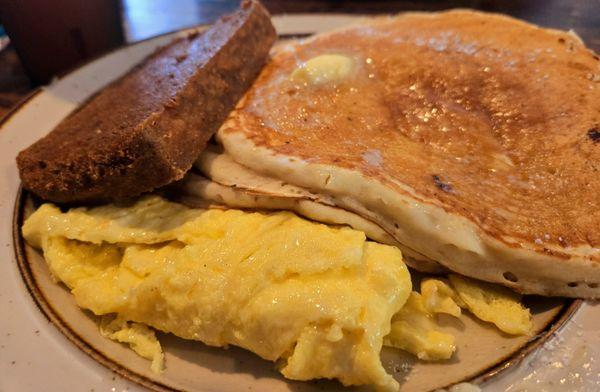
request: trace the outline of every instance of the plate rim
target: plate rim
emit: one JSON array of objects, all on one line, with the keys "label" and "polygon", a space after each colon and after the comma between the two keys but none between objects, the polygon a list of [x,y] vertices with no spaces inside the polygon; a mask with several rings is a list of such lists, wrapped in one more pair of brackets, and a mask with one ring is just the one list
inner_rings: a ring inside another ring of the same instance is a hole
[{"label": "plate rim", "polygon": [[[40,312],[56,329],[82,352],[107,369],[136,384],[153,391],[162,392],[184,392],[184,390],[178,389],[142,375],[109,358],[81,338],[71,326],[56,313],[37,285],[29,264],[25,251],[24,241],[20,229],[22,225],[24,208],[30,194],[20,183],[15,196],[14,205],[12,209],[12,238],[14,255],[20,275],[29,295]],[[516,351],[462,382],[469,382],[480,385],[489,381],[520,364],[568,325],[568,321],[574,316],[583,304],[585,300],[566,298],[566,302],[542,332],[533,337],[524,345]],[[174,30],[133,42],[124,44],[92,57],[79,64],[60,73],[57,77],[59,81],[74,72],[92,63],[121,50],[164,37],[207,28],[211,24],[203,24]],[[31,91],[19,100],[0,120],[0,132],[5,125],[37,96],[44,91],[44,86],[40,86]],[[308,36],[312,34],[302,33],[298,34],[278,34],[279,38],[295,38]],[[361,17],[359,14],[336,14],[336,15]],[[451,387],[456,384],[449,384],[443,388]],[[312,14],[297,14],[310,16]]]}]

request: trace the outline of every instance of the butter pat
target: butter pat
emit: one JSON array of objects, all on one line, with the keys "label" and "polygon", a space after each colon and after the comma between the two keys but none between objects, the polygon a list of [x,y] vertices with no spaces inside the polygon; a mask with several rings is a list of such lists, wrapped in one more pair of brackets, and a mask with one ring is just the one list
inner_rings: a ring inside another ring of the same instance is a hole
[{"label": "butter pat", "polygon": [[351,72],[353,68],[353,60],[349,57],[337,54],[325,54],[311,58],[291,73],[291,79],[293,82],[313,85],[320,85],[328,83],[336,83],[347,77]]}]

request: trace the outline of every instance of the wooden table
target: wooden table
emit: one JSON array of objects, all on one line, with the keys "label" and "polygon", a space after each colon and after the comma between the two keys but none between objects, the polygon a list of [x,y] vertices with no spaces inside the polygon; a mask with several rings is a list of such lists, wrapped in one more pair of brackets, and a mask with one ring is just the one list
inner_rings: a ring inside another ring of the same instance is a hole
[{"label": "wooden table", "polygon": [[[330,1],[306,0],[300,1],[262,0],[272,14],[304,12],[363,13],[375,14],[392,13],[410,10],[423,10],[432,11],[460,7],[466,7],[488,11],[505,13],[540,25],[567,30],[574,29],[592,49],[600,53],[600,0],[480,0],[378,1]],[[158,34],[197,24],[209,23],[220,15],[231,11],[237,7],[239,0],[154,0],[150,1],[132,0],[122,0],[122,10],[123,24],[127,42],[133,42]],[[33,89],[28,80],[13,47],[0,52],[0,119],[13,106]]]}]

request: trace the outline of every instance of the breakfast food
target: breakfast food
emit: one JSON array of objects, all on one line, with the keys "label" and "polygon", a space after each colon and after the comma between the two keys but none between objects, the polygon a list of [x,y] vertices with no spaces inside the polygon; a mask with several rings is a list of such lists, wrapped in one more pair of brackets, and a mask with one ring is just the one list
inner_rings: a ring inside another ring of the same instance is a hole
[{"label": "breakfast food", "polygon": [[590,298],[600,297],[600,223],[598,167],[600,147],[594,137],[600,122],[599,60],[574,34],[544,29],[504,16],[467,11],[453,11],[433,14],[411,13],[376,19],[279,47],[254,84],[218,132],[217,139],[231,159],[253,171],[307,190],[380,226],[399,243],[450,270],[466,276],[504,285],[523,293]]},{"label": "breakfast food", "polygon": [[383,389],[394,390],[399,386],[384,370],[379,358],[384,336],[390,332],[390,319],[403,305],[411,290],[411,281],[399,251],[395,248],[366,241],[363,233],[346,228],[332,228],[303,220],[285,212],[268,215],[230,210],[194,210],[154,197],[139,201],[129,209],[107,206],[91,209],[79,208],[63,214],[55,206],[43,205],[24,223],[23,235],[31,244],[42,249],[51,272],[70,288],[78,304],[98,315],[117,313],[119,317],[214,346],[232,344],[246,348],[269,360],[281,362],[280,370],[288,378],[302,380],[324,377],[337,378],[347,385],[374,384]]},{"label": "breakfast food", "polygon": [[[397,248],[368,241],[362,232],[339,226],[332,227],[304,220],[289,212],[263,213],[216,209],[194,209],[153,196],[148,196],[129,206],[106,205],[92,208],[80,207],[64,212],[52,204],[43,204],[23,224],[23,236],[33,246],[42,250],[50,273],[70,289],[78,305],[101,317],[100,330],[104,336],[129,345],[140,355],[152,360],[152,369],[158,372],[164,367],[164,354],[152,328],[215,346],[238,345],[276,363],[282,374],[291,379],[336,378],[346,385],[374,385],[380,390],[398,390],[398,382],[381,366],[380,353],[383,344],[405,350],[424,360],[442,360],[450,358],[456,349],[453,335],[438,331],[435,316],[440,310],[426,305],[440,301],[438,293],[422,288],[432,282],[437,288],[447,284],[446,294],[456,298],[466,291],[465,303],[477,308],[475,315],[496,312],[496,321],[520,305],[517,297],[498,298],[498,290],[482,289],[488,300],[482,301],[477,283],[458,281],[462,285],[454,287],[437,279],[422,283],[421,294],[413,291],[410,275]],[[522,318],[513,324],[523,328],[508,333],[531,334],[530,313],[523,308]]]},{"label": "breakfast food", "polygon": [[157,51],[121,78],[112,83],[64,120],[49,134],[19,154],[17,161],[23,186],[44,199],[59,202],[94,202],[134,197],[181,178],[190,167],[209,139],[259,72],[275,39],[275,32],[265,9],[257,1],[245,1],[237,12],[218,21],[209,30],[178,39]]},{"label": "breakfast food", "polygon": [[[116,200],[117,204],[72,207],[43,204],[24,221],[21,233],[29,245],[42,251],[51,276],[70,291],[78,306],[94,313],[102,336],[127,345],[139,355],[152,361],[151,369],[160,374],[169,363],[156,330],[217,347],[239,346],[271,361],[284,376],[292,380],[336,379],[345,385],[369,385],[383,391],[396,391],[402,378],[390,373],[380,356],[383,345],[408,352],[422,361],[456,360],[461,347],[451,328],[474,316],[481,328],[503,331],[501,337],[521,336],[523,341],[537,333],[531,313],[517,293],[497,283],[528,293],[596,297],[600,280],[596,209],[593,204],[600,190],[592,175],[598,150],[588,128],[598,125],[597,59],[573,35],[542,29],[501,16],[464,11],[376,18],[354,26],[301,41],[282,44],[218,132],[215,143],[206,143],[259,71],[275,36],[267,14],[259,3],[247,0],[236,14],[222,20],[206,33],[183,38],[157,52],[71,115],[48,136],[20,154],[18,161],[24,186],[48,201],[76,203]],[[172,185],[151,195],[137,196],[167,184]],[[405,263],[426,274],[410,274]],[[516,44],[514,36],[532,38]],[[573,98],[574,102],[558,102],[558,97]],[[547,103],[537,99],[543,90]]]},{"label": "breakfast food", "polygon": [[422,295],[416,292],[411,292],[406,304],[392,319],[391,332],[386,338],[386,344],[395,347],[414,353],[419,359],[428,360],[434,360],[449,359],[455,351],[454,336],[435,330],[434,314],[425,308]]}]

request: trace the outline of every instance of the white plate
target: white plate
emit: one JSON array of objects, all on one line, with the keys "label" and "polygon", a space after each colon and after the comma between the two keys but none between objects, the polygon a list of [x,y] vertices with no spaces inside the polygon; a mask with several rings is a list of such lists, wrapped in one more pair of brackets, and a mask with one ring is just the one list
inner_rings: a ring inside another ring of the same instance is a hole
[{"label": "white plate", "polygon": [[[37,306],[24,283],[16,263],[12,237],[13,210],[19,185],[15,161],[16,154],[50,130],[83,100],[136,63],[158,46],[165,44],[178,32],[126,47],[111,53],[69,74],[33,96],[21,107],[6,118],[0,126],[0,240],[0,391],[100,391],[145,390],[141,386],[121,377],[100,364],[69,341],[43,314]],[[600,386],[600,365],[595,358],[600,352],[600,348],[596,348],[600,333],[595,327],[600,320],[600,312],[593,303],[584,303],[572,319],[558,332],[559,336],[544,343],[549,347],[538,350],[520,365],[515,365],[508,371],[491,378],[484,385],[485,390],[543,390],[595,390]],[[304,387],[284,383],[263,361],[264,371],[245,370],[241,378],[234,366],[227,369],[232,373],[222,375],[223,366],[212,372],[216,383],[209,383],[197,390],[216,390],[263,389],[269,385],[263,378],[274,378],[275,384],[294,391]],[[332,15],[289,15],[273,18],[279,34],[303,34],[329,30],[351,22],[362,16]],[[329,389],[333,384],[327,383],[315,387]],[[228,360],[238,355],[234,351]],[[207,358],[213,354],[204,352]]]}]

